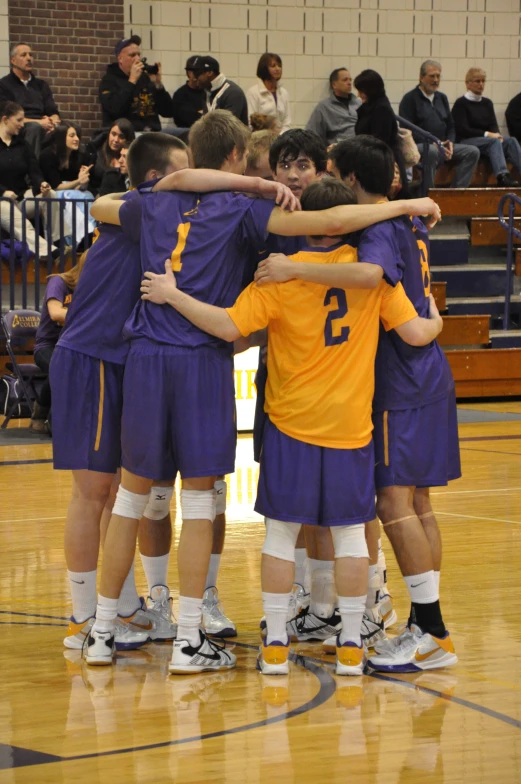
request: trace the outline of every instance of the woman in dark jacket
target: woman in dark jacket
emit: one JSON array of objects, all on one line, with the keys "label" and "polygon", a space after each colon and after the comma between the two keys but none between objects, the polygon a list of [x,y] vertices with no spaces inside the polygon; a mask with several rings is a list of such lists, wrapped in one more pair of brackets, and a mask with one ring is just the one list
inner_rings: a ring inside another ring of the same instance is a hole
[{"label": "woman in dark jacket", "polygon": [[90,178],[90,189],[97,195],[104,175],[111,168],[119,168],[119,162],[122,148],[124,143],[130,144],[135,139],[135,131],[129,120],[122,118],[112,123],[108,131],[103,132],[92,140],[87,149],[91,157],[89,162],[94,164]]},{"label": "woman in dark jacket", "polygon": [[354,85],[363,104],[358,109],[358,119],[354,129],[357,136],[363,134],[373,136],[387,143],[392,150],[399,170],[402,187],[399,193],[400,198],[408,198],[408,184],[406,169],[401,150],[396,117],[386,93],[383,78],[375,71],[367,68],[355,78]]}]

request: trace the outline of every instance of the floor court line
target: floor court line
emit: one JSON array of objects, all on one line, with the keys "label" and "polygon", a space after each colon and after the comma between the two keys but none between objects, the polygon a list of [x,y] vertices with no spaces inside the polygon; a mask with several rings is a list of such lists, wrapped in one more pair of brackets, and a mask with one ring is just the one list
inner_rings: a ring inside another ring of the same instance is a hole
[{"label": "floor court line", "polygon": [[500,492],[505,493],[521,491],[521,487],[510,487],[508,488],[493,488],[482,490],[473,490],[451,491],[447,491],[431,492],[430,495],[446,495],[465,494],[482,495],[480,494],[493,493]]},{"label": "floor court line", "polygon": [[470,519],[474,519],[492,522],[501,522],[509,524],[521,525],[521,521],[507,520],[498,518],[494,518],[484,517],[472,515],[460,514],[444,512],[438,510],[434,510],[436,515],[442,515]]}]

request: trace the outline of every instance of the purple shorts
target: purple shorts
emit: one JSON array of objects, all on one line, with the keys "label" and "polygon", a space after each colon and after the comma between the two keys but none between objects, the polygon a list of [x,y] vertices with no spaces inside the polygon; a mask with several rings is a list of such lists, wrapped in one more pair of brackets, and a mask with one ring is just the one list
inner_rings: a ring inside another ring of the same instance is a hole
[{"label": "purple shorts", "polygon": [[56,346],[50,365],[50,377],[52,396],[52,435],[54,468],[62,470],[88,470],[106,473],[115,473],[121,465],[121,420],[124,365],[103,361],[65,347]]},{"label": "purple shorts", "polygon": [[254,419],[253,434],[253,440],[254,460],[260,463],[262,450],[264,429],[268,416],[264,411],[265,399],[265,392],[267,381],[267,367],[265,361],[260,359],[255,379],[256,392],[257,394]]},{"label": "purple shorts", "polygon": [[336,449],[317,446],[294,439],[278,430],[268,417],[265,426],[257,499],[254,510],[266,517],[282,521],[314,525],[335,526],[361,524],[375,519],[374,453],[372,440],[367,446],[357,449]]},{"label": "purple shorts", "polygon": [[234,471],[236,440],[235,396],[232,357],[215,347],[188,348],[162,345],[139,339],[132,344],[127,360],[124,379],[124,399],[122,423],[122,466],[133,474],[149,478],[175,476],[178,470],[184,478],[224,475]]},{"label": "purple shorts", "polygon": [[420,408],[373,413],[375,456],[376,460],[375,481],[377,489],[392,486],[405,486],[422,488],[447,485],[448,482],[461,476],[457,415],[455,392],[453,391],[445,398]]}]

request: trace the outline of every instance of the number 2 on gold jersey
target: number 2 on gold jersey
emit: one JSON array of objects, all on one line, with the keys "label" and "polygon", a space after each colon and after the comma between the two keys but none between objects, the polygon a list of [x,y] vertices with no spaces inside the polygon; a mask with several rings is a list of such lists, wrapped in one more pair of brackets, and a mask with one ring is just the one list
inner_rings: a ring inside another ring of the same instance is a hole
[{"label": "number 2 on gold jersey", "polygon": [[326,320],[324,332],[326,346],[338,345],[347,341],[349,337],[350,327],[346,325],[342,326],[338,335],[333,335],[333,321],[344,318],[348,311],[348,307],[345,290],[338,288],[330,288],[326,293],[323,304],[326,308],[331,304],[331,300],[335,297],[337,306],[335,310],[329,311]]},{"label": "number 2 on gold jersey", "polygon": [[172,272],[180,272],[182,268],[182,264],[181,257],[186,245],[188,235],[192,224],[189,222],[179,224],[177,228],[178,238],[176,246],[172,252],[171,257]]},{"label": "number 2 on gold jersey", "polygon": [[422,240],[417,240],[418,250],[419,248],[423,284],[425,296],[428,297],[431,291],[431,286],[430,284],[431,278],[428,260],[428,253],[426,245]]}]

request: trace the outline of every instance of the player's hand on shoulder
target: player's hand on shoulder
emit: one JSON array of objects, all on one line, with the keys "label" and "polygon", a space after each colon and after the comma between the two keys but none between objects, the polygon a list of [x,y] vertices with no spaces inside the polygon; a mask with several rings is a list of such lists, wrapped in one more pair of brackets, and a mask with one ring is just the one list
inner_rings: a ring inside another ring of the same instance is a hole
[{"label": "player's hand on shoulder", "polygon": [[165,274],[158,274],[148,271],[144,273],[145,276],[141,283],[141,290],[142,294],[141,299],[150,301],[160,305],[168,303],[171,296],[177,289],[176,279],[173,273],[170,259],[165,260]]},{"label": "player's hand on shoulder", "polygon": [[425,198],[413,199],[404,202],[408,214],[414,216],[422,216],[429,215],[430,219],[427,224],[427,228],[431,228],[439,221],[441,221],[441,211],[437,203],[428,197],[423,197]]},{"label": "player's hand on shoulder", "polygon": [[258,286],[270,283],[279,283],[288,281],[294,279],[294,272],[292,268],[294,263],[283,254],[278,253],[274,253],[269,255],[267,259],[261,261],[255,274],[255,281]]},{"label": "player's hand on shoulder", "polygon": [[259,186],[259,195],[263,198],[273,200],[280,208],[291,212],[301,209],[300,202],[291,190],[287,186],[275,181],[265,180],[261,180]]}]

